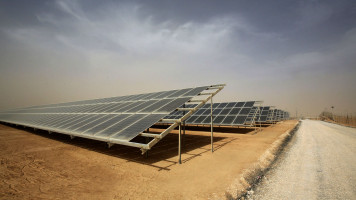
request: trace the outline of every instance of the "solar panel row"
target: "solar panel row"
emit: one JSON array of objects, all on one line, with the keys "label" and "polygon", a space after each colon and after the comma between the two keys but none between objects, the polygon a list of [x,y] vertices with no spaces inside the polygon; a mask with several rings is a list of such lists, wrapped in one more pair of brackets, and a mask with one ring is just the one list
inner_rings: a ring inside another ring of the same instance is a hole
[{"label": "solar panel row", "polygon": [[[240,102],[229,102],[209,104],[203,104],[206,102],[221,90],[226,85],[214,85],[199,87],[151,93],[98,99],[80,101],[46,105],[15,109],[0,112],[0,121],[39,129],[108,142],[138,147],[144,152],[149,149],[184,120],[188,124],[211,124],[211,108],[212,106],[213,122],[215,125],[238,126],[250,126],[256,122],[273,122],[285,119],[289,117],[288,113],[282,110],[272,109],[268,106],[265,107],[255,106],[261,102],[254,101]],[[173,120],[173,124],[160,134],[142,133],[148,128],[160,121],[166,121]],[[139,135],[154,138],[147,144],[132,142],[133,139]],[[195,97],[200,95],[209,95],[204,99],[191,100]],[[191,102],[200,102],[197,104],[192,104]],[[176,109],[184,107],[189,109]],[[217,90],[212,92],[209,90]]]},{"label": "solar panel row", "polygon": [[[252,122],[256,113],[257,106],[254,108],[255,101],[248,101],[246,102],[235,102],[217,103],[213,103],[213,123],[216,125],[245,125],[247,121]],[[211,111],[211,104],[206,104],[196,111],[191,117],[186,120],[186,124],[211,124],[211,119],[210,115]],[[175,111],[171,113],[165,118],[174,119],[178,119],[183,115],[183,111]],[[252,109],[252,114],[251,112]]]},{"label": "solar panel row", "polygon": [[265,106],[260,108],[260,112],[256,117],[256,122],[266,122],[268,117],[268,114],[270,110],[270,106]]},{"label": "solar panel row", "polygon": [[267,120],[267,122],[275,122],[288,119],[289,117],[289,113],[285,111],[278,109],[270,109],[268,113]]},{"label": "solar panel row", "polygon": [[205,90],[207,86],[202,87],[192,88],[153,93],[125,96],[100,99],[82,101],[31,107],[27,108],[11,110],[0,113],[0,121],[51,131],[56,132],[85,137],[93,138],[104,141],[119,140],[128,142],[143,131],[157,122],[171,112]]}]

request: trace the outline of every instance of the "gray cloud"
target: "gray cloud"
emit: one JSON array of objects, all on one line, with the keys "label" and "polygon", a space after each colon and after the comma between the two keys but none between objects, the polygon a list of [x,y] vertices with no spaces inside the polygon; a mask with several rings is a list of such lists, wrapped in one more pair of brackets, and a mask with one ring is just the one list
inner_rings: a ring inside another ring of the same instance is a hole
[{"label": "gray cloud", "polygon": [[356,111],[354,102],[356,91],[351,85],[356,85],[354,75],[356,75],[354,54],[355,50],[356,26],[348,17],[356,15],[355,8],[350,1],[312,1],[283,1],[271,3],[239,1],[232,3],[218,3],[214,1],[194,2],[153,2],[143,1],[137,2],[125,1],[121,2],[105,1],[100,4],[96,1],[59,1],[45,1],[31,6],[23,12],[21,8],[13,15],[18,2],[2,3],[0,13],[0,54],[0,92],[5,95],[0,102],[0,108],[4,108],[110,96],[114,96],[216,83],[227,83],[228,87],[216,100],[221,101],[229,101],[254,99],[265,100],[265,104],[276,105],[293,112],[298,108],[299,112],[315,114],[332,104],[342,112],[346,109]]}]

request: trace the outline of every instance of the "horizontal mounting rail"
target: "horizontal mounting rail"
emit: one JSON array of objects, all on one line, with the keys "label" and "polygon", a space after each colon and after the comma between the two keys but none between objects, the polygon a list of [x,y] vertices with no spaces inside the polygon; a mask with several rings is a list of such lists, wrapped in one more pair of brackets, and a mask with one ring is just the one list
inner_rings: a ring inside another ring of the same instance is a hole
[{"label": "horizontal mounting rail", "polygon": [[207,93],[201,93],[198,95],[212,95],[214,93],[210,93],[206,92]]},{"label": "horizontal mounting rail", "polygon": [[187,101],[190,102],[203,102],[205,100],[189,100],[191,101]]},{"label": "horizontal mounting rail", "polygon": [[142,133],[139,135],[146,137],[160,138],[162,137],[158,134]]},{"label": "horizontal mounting rail", "polygon": [[178,111],[187,111],[194,110],[192,108],[177,108]]},{"label": "horizontal mounting rail", "polygon": [[180,122],[180,120],[178,119],[161,119],[160,122],[172,122],[170,123],[174,122],[172,123],[176,122]]}]

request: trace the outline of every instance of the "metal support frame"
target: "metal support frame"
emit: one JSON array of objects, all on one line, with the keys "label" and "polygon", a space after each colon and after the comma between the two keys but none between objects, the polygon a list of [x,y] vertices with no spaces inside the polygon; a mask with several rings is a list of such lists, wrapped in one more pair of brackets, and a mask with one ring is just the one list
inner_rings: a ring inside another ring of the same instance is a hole
[{"label": "metal support frame", "polygon": [[[149,151],[146,151],[145,154],[145,158],[148,158],[148,155]],[[144,142],[148,143],[149,141],[148,142],[149,138],[150,137],[146,137],[145,139],[146,141]],[[149,129],[148,127],[146,132],[149,133]]]},{"label": "metal support frame", "polygon": [[259,117],[260,115],[259,122],[260,127],[259,125],[260,131],[262,131],[262,123],[260,119],[261,119],[262,113],[263,110],[261,110],[261,106],[259,106],[259,107],[260,112]]},{"label": "metal support frame", "polygon": [[[190,109],[184,116],[179,119],[161,119],[160,122],[171,122],[172,124],[165,130],[159,134],[155,134],[155,135],[154,139],[149,142],[148,144],[144,145],[141,144],[141,151],[143,155],[147,150],[151,149],[155,144],[156,144],[169,133],[173,130],[178,126],[179,126],[188,118],[201,107],[207,102],[214,96],[224,88],[225,84],[220,84],[222,85],[214,85],[210,86],[205,90],[212,90],[212,89],[216,90],[215,92],[211,92],[205,99],[201,100],[191,100],[188,102],[200,102],[194,108],[190,108]],[[207,95],[208,95],[208,93],[201,92],[201,93],[196,96]],[[144,133],[140,135],[144,136]]]},{"label": "metal support frame", "polygon": [[[246,128],[247,127],[252,127],[256,126],[255,121],[256,114],[257,110],[257,108],[256,109],[255,111],[251,117],[252,119],[250,123],[246,123],[246,120],[242,126]],[[259,105],[263,103],[263,101],[255,101],[255,104],[259,104]],[[250,113],[246,116],[249,117]],[[255,107],[259,107],[257,106]]]},{"label": "metal support frame", "polygon": [[255,121],[257,114],[260,118],[262,113],[261,106],[262,105],[258,105],[254,114],[252,124],[254,124],[256,134],[258,132],[257,129],[257,123],[255,123],[259,121],[259,131],[260,131],[262,130],[261,125],[261,124],[260,120],[257,121],[256,119]]},{"label": "metal support frame", "polygon": [[181,135],[182,129],[181,128],[181,124],[179,124],[179,132],[178,147],[178,163],[181,164],[182,163],[181,160]]},{"label": "metal support frame", "polygon": [[210,99],[211,101],[211,117],[210,115],[211,119],[211,152],[214,152],[213,143],[213,97],[212,95]]},{"label": "metal support frame", "polygon": [[273,111],[275,107],[276,106],[270,106],[270,109],[267,115],[266,123],[272,123],[273,125],[273,112],[275,111]]},{"label": "metal support frame", "polygon": [[[183,134],[182,143],[185,148],[185,128],[186,130],[185,123],[185,119],[183,122]],[[183,111],[183,117],[185,115],[185,111]],[[183,108],[185,108],[185,104],[183,104]]]}]

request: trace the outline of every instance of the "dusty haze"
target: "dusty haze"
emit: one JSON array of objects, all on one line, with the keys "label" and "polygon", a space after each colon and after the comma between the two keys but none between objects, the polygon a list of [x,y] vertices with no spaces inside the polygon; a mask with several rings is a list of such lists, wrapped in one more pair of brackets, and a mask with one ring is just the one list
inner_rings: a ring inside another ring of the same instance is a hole
[{"label": "dusty haze", "polygon": [[265,105],[275,105],[290,112],[293,117],[297,109],[299,114],[316,115],[333,105],[336,113],[356,113],[356,55],[356,2],[344,0],[314,1],[235,1],[231,2],[211,1],[84,1],[14,1],[0,1],[0,110],[11,108],[70,101],[150,92],[219,83],[226,83],[227,87],[216,97],[215,101],[264,100]]}]

